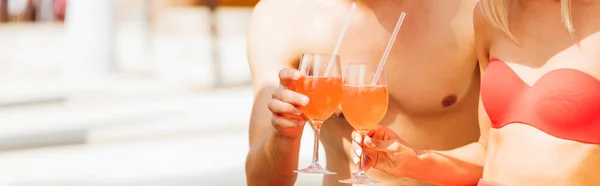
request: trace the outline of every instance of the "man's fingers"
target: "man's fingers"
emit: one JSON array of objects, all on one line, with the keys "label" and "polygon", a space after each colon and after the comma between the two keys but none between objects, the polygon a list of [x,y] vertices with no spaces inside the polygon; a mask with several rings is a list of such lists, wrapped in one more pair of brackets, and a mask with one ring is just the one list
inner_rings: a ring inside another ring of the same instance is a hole
[{"label": "man's fingers", "polygon": [[275,128],[277,129],[290,128],[302,126],[303,122],[306,122],[301,120],[290,119],[278,116],[279,115],[273,115],[272,119],[272,123]]},{"label": "man's fingers", "polygon": [[310,99],[306,96],[288,89],[279,89],[279,90],[272,94],[272,98],[280,100],[284,102],[293,104],[294,105],[304,106],[308,104],[309,100]]},{"label": "man's fingers", "polygon": [[[275,116],[290,120],[300,121],[306,121],[299,109],[292,105],[288,103],[286,103],[276,99],[272,99],[268,104],[267,106],[268,108],[273,114]],[[274,120],[273,123],[277,123]]]},{"label": "man's fingers", "polygon": [[284,102],[276,99],[272,99],[268,104],[268,108],[271,112],[279,114],[284,114],[282,113],[289,114],[297,114],[301,113],[300,110],[293,105],[289,103]]},{"label": "man's fingers", "polygon": [[279,77],[281,85],[285,87],[288,87],[293,85],[293,83],[301,77],[301,74],[299,70],[289,68],[285,68],[279,71]]}]

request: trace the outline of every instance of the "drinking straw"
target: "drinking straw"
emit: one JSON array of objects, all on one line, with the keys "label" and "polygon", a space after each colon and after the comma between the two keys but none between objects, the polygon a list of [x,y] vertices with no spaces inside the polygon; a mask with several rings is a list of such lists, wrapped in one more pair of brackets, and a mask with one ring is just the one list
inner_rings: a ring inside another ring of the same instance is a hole
[{"label": "drinking straw", "polygon": [[351,20],[351,17],[356,7],[356,3],[354,2],[353,2],[349,11],[347,17],[343,26],[340,34],[338,37],[337,42],[332,53],[327,66],[324,76],[328,76],[329,72],[330,72],[332,67],[333,67],[333,62],[339,52],[340,47],[346,33],[348,27]]},{"label": "drinking straw", "polygon": [[402,11],[392,34],[385,50],[374,77],[371,83],[371,85],[375,85],[378,80],[378,79],[382,72],[388,57],[396,38],[399,31],[404,20],[406,14]]}]

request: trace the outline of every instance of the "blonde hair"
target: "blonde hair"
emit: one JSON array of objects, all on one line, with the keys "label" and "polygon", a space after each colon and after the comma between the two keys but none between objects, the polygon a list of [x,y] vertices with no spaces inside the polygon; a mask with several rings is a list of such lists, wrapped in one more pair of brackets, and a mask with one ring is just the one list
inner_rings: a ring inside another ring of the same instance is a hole
[{"label": "blonde hair", "polygon": [[[509,38],[518,44],[518,41],[511,32],[509,28],[508,21],[508,0],[481,0],[482,6],[481,5],[482,11],[486,19],[492,23],[496,27],[508,35]],[[573,35],[574,31],[571,16],[571,0],[560,0],[562,20],[569,33]]]}]

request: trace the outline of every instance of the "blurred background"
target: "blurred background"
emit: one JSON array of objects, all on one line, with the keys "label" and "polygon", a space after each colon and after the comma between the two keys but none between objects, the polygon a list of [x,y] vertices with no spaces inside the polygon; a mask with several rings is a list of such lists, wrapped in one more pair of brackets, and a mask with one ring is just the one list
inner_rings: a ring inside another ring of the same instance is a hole
[{"label": "blurred background", "polygon": [[[0,0],[0,186],[126,186],[245,185],[244,164],[248,146],[248,124],[253,96],[246,54],[246,33],[250,13],[257,0]],[[311,163],[312,130],[306,128],[300,162],[302,166]],[[300,175],[296,185],[320,185],[320,175]]]}]

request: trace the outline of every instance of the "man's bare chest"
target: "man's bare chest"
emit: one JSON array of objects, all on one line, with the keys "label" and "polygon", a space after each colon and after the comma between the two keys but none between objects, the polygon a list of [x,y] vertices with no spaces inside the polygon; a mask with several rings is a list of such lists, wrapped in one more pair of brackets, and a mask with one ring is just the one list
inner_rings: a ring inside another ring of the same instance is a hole
[{"label": "man's bare chest", "polygon": [[[474,37],[471,30],[457,27],[461,24],[452,24],[453,17],[445,18],[441,14],[427,16],[408,11],[395,43],[393,43],[386,65],[386,77],[391,100],[397,102],[400,107],[417,112],[429,112],[454,105],[462,99],[470,89],[474,79],[473,75],[477,69],[477,62],[474,47]],[[342,70],[350,63],[380,63],[398,17],[401,11],[394,11],[386,16],[376,13],[363,11],[359,9],[354,16],[342,43],[339,54],[342,62]],[[314,31],[306,38],[310,44],[302,51],[316,53],[332,53],[337,38],[335,33],[339,33],[342,24],[333,24],[333,26],[321,32]],[[339,17],[337,22],[342,22],[346,17]],[[323,25],[316,28],[327,28]],[[464,19],[465,23],[472,20]]]}]

